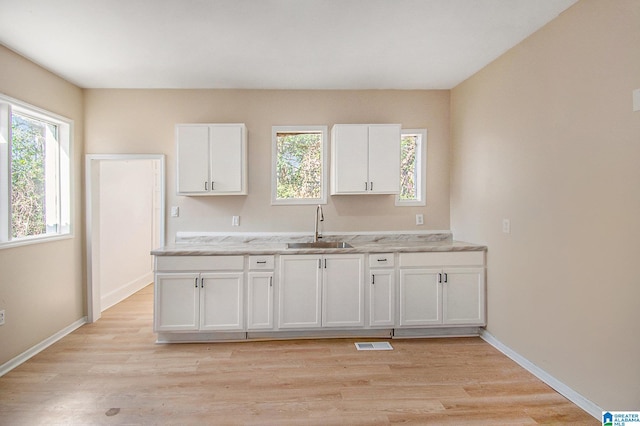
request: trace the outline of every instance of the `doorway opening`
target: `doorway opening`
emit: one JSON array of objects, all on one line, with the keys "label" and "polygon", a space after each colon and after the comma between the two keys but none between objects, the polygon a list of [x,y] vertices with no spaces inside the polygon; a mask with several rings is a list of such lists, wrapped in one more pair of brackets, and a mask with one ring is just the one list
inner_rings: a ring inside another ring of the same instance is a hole
[{"label": "doorway opening", "polygon": [[86,207],[87,285],[87,317],[89,322],[94,322],[100,318],[101,312],[141,289],[153,281],[153,259],[149,252],[154,248],[164,245],[165,218],[164,213],[164,185],[165,155],[147,154],[88,154],[85,161]]}]

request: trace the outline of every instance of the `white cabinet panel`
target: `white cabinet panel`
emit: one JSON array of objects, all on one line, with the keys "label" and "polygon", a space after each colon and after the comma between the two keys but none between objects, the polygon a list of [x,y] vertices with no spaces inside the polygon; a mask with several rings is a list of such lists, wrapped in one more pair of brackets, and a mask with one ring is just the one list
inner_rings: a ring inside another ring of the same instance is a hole
[{"label": "white cabinet panel", "polygon": [[364,327],[363,255],[288,255],[280,257],[279,316],[279,328]]},{"label": "white cabinet panel", "polygon": [[332,129],[332,169],[333,173],[332,186],[332,193],[365,193],[368,187],[368,126],[364,125],[342,125],[336,126]]},{"label": "white cabinet panel", "polygon": [[245,124],[176,124],[177,168],[177,192],[181,195],[247,195],[247,134]]},{"label": "white cabinet panel", "polygon": [[382,326],[388,327],[395,325],[395,287],[394,283],[395,269],[372,269],[370,272],[370,279],[369,306],[370,312],[369,325],[373,327]]},{"label": "white cabinet panel", "polygon": [[375,125],[357,124],[337,124],[332,129],[332,169],[331,194],[398,194],[400,185],[400,160],[401,126],[396,124],[379,124]]},{"label": "white cabinet panel", "polygon": [[197,330],[199,327],[199,274],[195,273],[157,273],[155,280],[154,303],[154,327],[155,331],[182,331]]},{"label": "white cabinet panel", "polygon": [[322,273],[320,256],[314,255],[298,255],[294,256],[280,256],[279,310],[279,328],[316,328],[321,326],[321,285]]},{"label": "white cabinet panel", "polygon": [[441,296],[441,286],[438,281],[439,275],[441,271],[438,269],[417,269],[413,270],[400,270],[400,326],[433,325],[442,323]]},{"label": "white cabinet panel", "polygon": [[177,153],[177,173],[178,179],[177,184],[179,193],[203,193],[208,190],[209,174],[209,161],[210,155],[209,130],[209,126],[176,126]]},{"label": "white cabinet panel", "polygon": [[273,272],[250,272],[248,275],[247,314],[247,330],[273,329]]},{"label": "white cabinet panel", "polygon": [[322,281],[323,291],[322,306],[323,310],[322,327],[364,327],[364,313],[363,262],[363,257],[359,255],[326,255],[323,259],[323,277]]},{"label": "white cabinet panel", "polygon": [[400,158],[401,150],[400,146],[401,136],[401,130],[400,126],[392,125],[369,125],[369,170],[370,192],[380,194],[395,194],[399,193],[400,187]]},{"label": "white cabinet panel", "polygon": [[240,330],[244,329],[243,318],[243,273],[206,273],[201,275],[200,314],[200,330]]},{"label": "white cabinet panel", "polygon": [[452,325],[457,324],[473,324],[484,325],[485,321],[485,299],[484,268],[445,268],[443,272],[443,323]]},{"label": "white cabinet panel", "polygon": [[243,127],[239,125],[219,125],[210,127],[211,153],[211,191],[215,193],[239,193],[243,192],[243,175],[246,168],[244,164],[243,158],[246,148],[244,145]]}]

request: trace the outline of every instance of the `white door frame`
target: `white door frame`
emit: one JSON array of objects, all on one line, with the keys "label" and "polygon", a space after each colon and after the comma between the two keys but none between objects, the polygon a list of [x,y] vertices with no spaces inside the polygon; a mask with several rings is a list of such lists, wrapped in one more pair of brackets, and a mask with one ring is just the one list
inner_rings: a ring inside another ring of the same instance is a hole
[{"label": "white door frame", "polygon": [[159,242],[160,246],[164,246],[165,236],[165,155],[161,154],[87,154],[85,157],[85,206],[86,256],[87,278],[87,318],[89,323],[97,321],[101,315],[101,299],[99,282],[93,279],[92,250],[92,193],[98,188],[93,188],[92,177],[94,164],[101,161],[153,160],[160,160],[160,195]]}]

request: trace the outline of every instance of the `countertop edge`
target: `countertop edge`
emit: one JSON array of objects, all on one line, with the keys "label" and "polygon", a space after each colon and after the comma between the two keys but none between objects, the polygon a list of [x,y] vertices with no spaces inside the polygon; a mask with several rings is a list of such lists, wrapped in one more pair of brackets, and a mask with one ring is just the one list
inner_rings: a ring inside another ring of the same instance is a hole
[{"label": "countertop edge", "polygon": [[475,251],[487,251],[487,247],[483,245],[455,241],[442,244],[402,245],[402,243],[394,244],[368,244],[360,246],[355,245],[351,248],[321,249],[312,248],[302,249],[289,249],[283,244],[253,248],[245,247],[221,247],[201,246],[197,247],[190,245],[183,247],[175,246],[159,248],[151,251],[150,254],[156,256],[202,256],[225,255],[283,255],[306,254],[343,254],[358,253],[362,254],[390,252],[404,253],[423,252],[452,252]]}]

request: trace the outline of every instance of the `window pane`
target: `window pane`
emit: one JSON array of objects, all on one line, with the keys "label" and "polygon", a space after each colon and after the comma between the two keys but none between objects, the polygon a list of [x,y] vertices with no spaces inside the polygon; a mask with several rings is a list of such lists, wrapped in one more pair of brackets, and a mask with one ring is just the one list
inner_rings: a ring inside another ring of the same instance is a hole
[{"label": "window pane", "polygon": [[322,132],[310,132],[308,133],[277,133],[276,137],[277,151],[276,180],[276,198],[280,200],[295,199],[319,199],[322,194]]},{"label": "window pane", "polygon": [[417,200],[419,196],[417,184],[419,180],[417,156],[419,148],[419,135],[403,135],[401,142],[401,177],[401,187],[399,196],[400,200]]},{"label": "window pane", "polygon": [[[52,124],[23,115],[13,113],[12,117],[11,162],[11,206],[12,237],[16,238],[39,235],[47,233],[47,216],[56,216],[55,207],[57,201],[55,191],[47,191],[47,187],[55,189],[55,182],[47,182],[47,177],[52,175],[52,168],[56,164],[50,159],[47,163],[47,156],[52,154],[46,151],[52,147],[51,140],[57,138],[57,127]],[[54,211],[47,212],[47,208]]]}]

